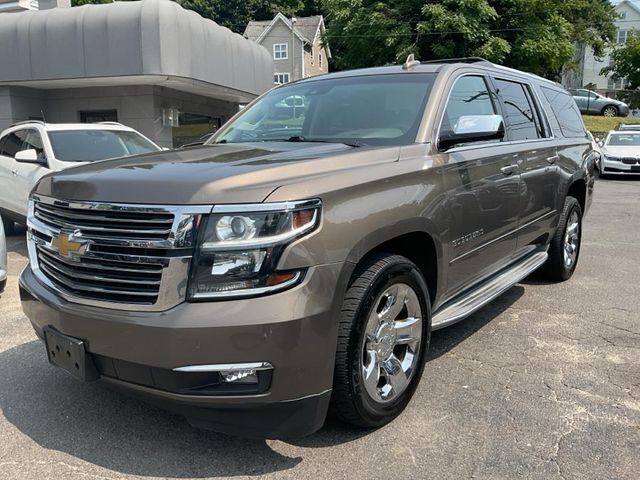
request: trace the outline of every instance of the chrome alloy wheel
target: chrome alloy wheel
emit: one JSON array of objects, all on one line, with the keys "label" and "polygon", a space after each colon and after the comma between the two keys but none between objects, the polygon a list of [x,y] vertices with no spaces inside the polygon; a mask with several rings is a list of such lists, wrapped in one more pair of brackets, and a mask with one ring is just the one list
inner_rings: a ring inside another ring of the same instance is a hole
[{"label": "chrome alloy wheel", "polygon": [[577,258],[580,239],[580,224],[578,212],[573,210],[567,223],[564,240],[563,249],[565,266],[570,269],[575,263]]},{"label": "chrome alloy wheel", "polygon": [[418,297],[412,287],[403,283],[397,283],[384,290],[377,299],[367,321],[362,351],[362,361],[361,372],[366,391],[372,399],[385,404],[395,399],[406,390],[416,369],[419,358],[423,327],[423,315]]}]

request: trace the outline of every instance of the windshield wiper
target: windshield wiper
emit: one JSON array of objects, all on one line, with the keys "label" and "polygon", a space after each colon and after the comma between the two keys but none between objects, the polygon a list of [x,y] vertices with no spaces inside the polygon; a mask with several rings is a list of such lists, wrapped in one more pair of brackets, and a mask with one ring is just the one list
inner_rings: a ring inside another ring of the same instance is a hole
[{"label": "windshield wiper", "polygon": [[[366,145],[362,143],[352,139],[333,139],[329,138],[325,139],[317,138],[307,138],[301,135],[298,135],[290,137],[285,141],[289,142],[302,142],[325,143],[341,143],[348,146],[355,147],[361,147]],[[271,140],[274,141],[284,141],[282,140]]]}]

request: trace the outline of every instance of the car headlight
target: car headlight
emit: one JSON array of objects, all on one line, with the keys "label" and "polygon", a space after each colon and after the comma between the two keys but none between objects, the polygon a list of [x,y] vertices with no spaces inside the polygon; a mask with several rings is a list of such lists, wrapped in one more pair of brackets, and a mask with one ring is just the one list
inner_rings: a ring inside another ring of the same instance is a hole
[{"label": "car headlight", "polygon": [[610,161],[617,161],[617,162],[621,161],[621,158],[613,156],[605,155],[605,158]]},{"label": "car headlight", "polygon": [[203,225],[199,237],[198,246],[191,269],[189,288],[189,298],[193,301],[233,297],[262,295],[288,288],[302,281],[304,270],[276,271],[277,263],[284,248],[294,240],[309,233],[319,225],[321,205],[320,199],[292,202],[255,204],[223,205],[215,206]]}]

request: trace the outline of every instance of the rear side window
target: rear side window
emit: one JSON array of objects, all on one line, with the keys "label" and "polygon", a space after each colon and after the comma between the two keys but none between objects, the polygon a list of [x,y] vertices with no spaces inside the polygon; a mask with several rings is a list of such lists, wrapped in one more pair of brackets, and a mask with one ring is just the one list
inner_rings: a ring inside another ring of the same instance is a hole
[{"label": "rear side window", "polygon": [[585,138],[586,134],[580,113],[572,96],[565,92],[545,87],[541,87],[542,92],[549,103],[554,114],[559,124],[561,130],[564,137],[569,138]]},{"label": "rear side window", "polygon": [[458,79],[452,89],[446,108],[441,128],[442,132],[451,132],[461,116],[472,115],[494,115],[496,112],[486,83],[482,76],[465,76]]},{"label": "rear side window", "polygon": [[543,135],[536,109],[527,86],[521,83],[498,79],[494,80],[497,89],[497,93],[503,110],[509,140],[513,141],[537,139],[543,136]]}]

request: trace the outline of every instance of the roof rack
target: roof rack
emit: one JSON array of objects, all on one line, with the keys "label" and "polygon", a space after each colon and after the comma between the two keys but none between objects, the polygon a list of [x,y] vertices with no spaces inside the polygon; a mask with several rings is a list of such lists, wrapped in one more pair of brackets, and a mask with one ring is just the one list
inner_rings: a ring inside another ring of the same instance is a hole
[{"label": "roof rack", "polygon": [[94,124],[105,125],[110,125],[125,126],[119,122],[111,121],[102,121],[100,122],[94,122]]},{"label": "roof rack", "polygon": [[437,64],[444,63],[448,64],[459,63],[484,63],[489,65],[493,65],[493,63],[481,57],[462,57],[458,58],[438,59],[435,60],[421,61],[420,64]]},{"label": "roof rack", "polygon": [[18,126],[21,125],[26,124],[30,124],[37,123],[35,124],[45,125],[45,122],[40,120],[25,120],[27,121],[22,121],[11,124],[10,127]]}]

